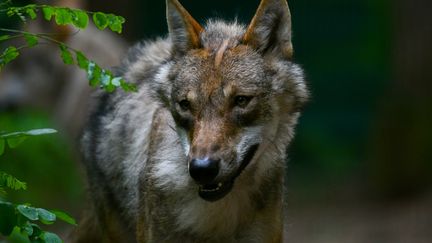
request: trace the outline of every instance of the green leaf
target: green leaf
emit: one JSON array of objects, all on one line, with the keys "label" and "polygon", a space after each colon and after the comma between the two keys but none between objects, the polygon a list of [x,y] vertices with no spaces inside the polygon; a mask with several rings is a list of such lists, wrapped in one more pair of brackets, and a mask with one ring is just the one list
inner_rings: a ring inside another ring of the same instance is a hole
[{"label": "green leaf", "polygon": [[48,21],[50,21],[53,15],[55,15],[55,9],[53,7],[49,6],[43,6],[42,9],[43,14],[44,18]]},{"label": "green leaf", "polygon": [[51,212],[55,214],[57,218],[69,224],[77,226],[75,225],[77,225],[75,219],[71,217],[71,216],[64,212],[56,210],[51,210]]},{"label": "green leaf", "polygon": [[34,8],[26,8],[25,11],[30,17],[32,20],[36,19],[37,16]]},{"label": "green leaf", "polygon": [[26,205],[18,205],[17,208],[18,211],[24,216],[30,220],[38,220],[38,213],[37,209]]},{"label": "green leaf", "polygon": [[100,80],[101,85],[104,86],[105,86],[109,85],[112,77],[106,70],[102,70]]},{"label": "green leaf", "polygon": [[107,92],[113,92],[116,88],[116,86],[112,83],[113,77],[111,73],[109,71],[103,70],[102,75],[101,81],[102,85]]},{"label": "green leaf", "polygon": [[1,10],[6,11],[7,16],[10,17],[16,15],[24,22],[26,22],[26,19],[23,13],[25,11],[26,7],[10,7],[4,10],[4,9]]},{"label": "green leaf", "polygon": [[51,224],[55,222],[56,220],[56,215],[53,213],[49,211],[42,208],[37,208],[37,210],[39,218],[40,221],[45,224]]},{"label": "green leaf", "polygon": [[26,42],[28,46],[28,47],[32,47],[38,44],[38,39],[35,35],[29,34],[24,34],[24,37]]},{"label": "green leaf", "polygon": [[16,14],[17,13],[16,8],[17,7],[11,7],[7,9],[7,16],[10,17]]},{"label": "green leaf", "polygon": [[41,237],[40,235],[41,239],[42,239],[47,243],[60,243],[64,242],[59,238],[59,236],[53,233],[49,232],[42,232]]},{"label": "green leaf", "polygon": [[87,70],[87,77],[89,81],[90,85],[90,86],[95,87],[100,84],[101,78],[101,74],[102,70],[97,64],[92,61],[89,61],[88,67]]},{"label": "green leaf", "polygon": [[0,139],[0,156],[4,153],[5,145],[5,140],[4,139]]},{"label": "green leaf", "polygon": [[87,71],[89,63],[89,61],[82,52],[77,51],[76,54],[76,58],[78,65],[81,69],[83,69]]},{"label": "green leaf", "polygon": [[42,129],[33,129],[22,133],[29,136],[37,136],[51,134],[56,133],[58,132],[54,129],[49,128],[46,128]]},{"label": "green leaf", "polygon": [[28,236],[32,236],[34,231],[32,225],[28,220],[22,227],[21,227],[24,232],[25,230],[25,232]]},{"label": "green leaf", "polygon": [[36,136],[50,134],[58,132],[54,129],[46,128],[43,129],[34,129],[26,131],[14,132],[10,133],[0,134],[0,138],[8,139],[13,138],[25,137],[32,136]]},{"label": "green leaf", "polygon": [[17,48],[13,46],[10,46],[6,48],[0,57],[0,65],[4,65],[10,62],[15,59],[19,56],[19,52]]},{"label": "green leaf", "polygon": [[101,30],[105,29],[108,25],[108,21],[107,16],[106,14],[99,12],[97,12],[93,14],[93,21],[97,28],[99,28]]},{"label": "green leaf", "polygon": [[73,23],[72,18],[73,20],[73,14],[71,10],[67,8],[56,8],[55,13],[55,20],[57,25],[64,25],[71,24]]},{"label": "green leaf", "polygon": [[120,87],[122,78],[120,77],[116,77],[112,79],[111,82],[114,86],[119,87]]},{"label": "green leaf", "polygon": [[64,63],[67,64],[73,64],[74,62],[71,52],[68,49],[64,44],[60,44],[59,46],[61,51],[61,57]]},{"label": "green leaf", "polygon": [[17,224],[17,218],[15,212],[15,208],[13,204],[6,202],[1,202],[0,200],[0,213],[1,217],[0,222],[0,233],[3,235],[7,236],[11,234],[14,228]]},{"label": "green leaf", "polygon": [[0,172],[0,186],[3,187],[7,187],[13,190],[26,190],[27,188],[27,187],[26,183],[19,180],[13,176],[1,171]]},{"label": "green leaf", "polygon": [[116,32],[120,34],[122,31],[122,25],[125,21],[125,19],[123,17],[114,15],[112,14],[108,14],[107,16],[109,28],[114,32]]},{"label": "green leaf", "polygon": [[19,145],[27,139],[27,137],[25,137],[21,136],[23,137],[18,137],[8,138],[7,141],[8,144],[11,149],[18,147]]},{"label": "green leaf", "polygon": [[137,89],[136,85],[131,83],[127,83],[124,79],[122,79],[120,80],[122,89],[127,92],[137,92],[138,89]]},{"label": "green leaf", "polygon": [[0,41],[8,40],[11,36],[9,35],[4,35],[0,36]]},{"label": "green leaf", "polygon": [[0,138],[6,139],[8,144],[10,148],[15,148],[27,139],[27,137],[32,136],[36,136],[48,134],[56,133],[57,131],[53,129],[33,129],[35,130],[31,130],[23,132],[15,132],[6,134],[2,134],[1,133]]},{"label": "green leaf", "polygon": [[78,9],[74,9],[73,12],[73,24],[78,28],[84,29],[86,28],[88,24],[89,18],[86,12],[83,11]]},{"label": "green leaf", "polygon": [[102,87],[106,90],[104,91],[106,91],[110,93],[114,91],[115,89],[115,85],[114,87],[111,83]]}]

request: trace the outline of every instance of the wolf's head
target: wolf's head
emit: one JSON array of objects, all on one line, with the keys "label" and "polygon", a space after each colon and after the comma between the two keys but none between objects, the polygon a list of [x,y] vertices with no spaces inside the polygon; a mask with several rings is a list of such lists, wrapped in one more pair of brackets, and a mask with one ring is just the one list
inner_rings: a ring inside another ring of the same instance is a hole
[{"label": "wolf's head", "polygon": [[170,92],[165,97],[177,125],[177,130],[188,158],[189,173],[199,186],[199,195],[204,199],[210,201],[218,200],[230,192],[237,177],[252,163],[258,163],[256,158],[278,137],[286,137],[286,144],[280,144],[279,150],[284,151],[292,135],[279,133],[292,131],[283,127],[294,127],[299,109],[307,98],[307,91],[304,83],[301,69],[291,61],[293,50],[291,42],[291,29],[290,14],[286,0],[263,0],[249,26],[245,28],[235,23],[229,24],[217,21],[209,21],[205,27],[201,27],[180,4],[177,0],[167,0],[167,16],[170,36],[172,43],[172,63],[166,71],[170,81]]}]

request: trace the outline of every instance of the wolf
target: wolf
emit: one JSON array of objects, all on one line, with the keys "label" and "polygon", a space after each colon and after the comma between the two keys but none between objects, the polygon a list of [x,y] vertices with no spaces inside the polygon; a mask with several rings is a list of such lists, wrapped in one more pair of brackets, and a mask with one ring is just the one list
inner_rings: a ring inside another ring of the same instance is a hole
[{"label": "wolf", "polygon": [[293,54],[290,13],[286,0],[262,0],[254,17],[247,27],[235,22],[210,20],[202,27],[177,0],[166,0],[169,35],[167,38],[140,44],[131,49],[128,56],[117,72],[138,87],[138,92],[101,93],[83,138],[83,150],[92,208],[80,225],[75,242],[133,242],[158,243],[162,242],[209,243],[223,242],[272,243],[287,241],[284,223],[284,183],[287,147],[294,135],[294,131],[301,109],[308,98],[308,92],[301,67],[292,61]]}]

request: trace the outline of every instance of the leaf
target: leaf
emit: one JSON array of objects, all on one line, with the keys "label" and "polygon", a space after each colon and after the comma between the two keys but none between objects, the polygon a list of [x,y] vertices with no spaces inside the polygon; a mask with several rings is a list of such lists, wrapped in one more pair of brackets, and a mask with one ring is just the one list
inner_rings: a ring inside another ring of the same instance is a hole
[{"label": "leaf", "polygon": [[61,57],[64,63],[67,64],[73,64],[74,62],[71,52],[68,49],[64,44],[60,44],[59,46],[61,51]]},{"label": "leaf", "polygon": [[32,20],[36,19],[37,16],[34,8],[31,8],[29,7],[25,9],[25,11],[29,16]]},{"label": "leaf", "polygon": [[20,21],[26,22],[26,19],[22,12],[25,7],[11,7],[7,9],[6,8],[6,13],[8,17],[10,17],[16,15],[22,20]]},{"label": "leaf", "polygon": [[129,92],[137,92],[138,89],[137,89],[136,85],[131,83],[127,83],[124,79],[121,79],[121,87],[124,91]]},{"label": "leaf", "polygon": [[18,205],[17,208],[18,211],[24,216],[30,220],[38,220],[38,213],[37,209],[26,205]]},{"label": "leaf", "polygon": [[25,231],[28,236],[32,236],[34,231],[32,225],[28,220],[24,225],[25,226],[20,227],[23,228],[21,229]]},{"label": "leaf", "polygon": [[24,132],[22,132],[26,135],[33,136],[45,135],[50,134],[57,133],[57,130],[49,128],[45,128],[43,129],[35,129]]},{"label": "leaf", "polygon": [[13,138],[8,138],[7,141],[8,144],[11,149],[18,147],[19,145],[27,139],[27,137],[15,137]]},{"label": "leaf", "polygon": [[93,14],[93,21],[97,28],[99,28],[101,30],[105,29],[108,25],[108,20],[106,14],[99,12],[97,12]]},{"label": "leaf", "polygon": [[55,15],[55,20],[57,25],[64,25],[71,24],[73,18],[71,10],[67,8],[56,8]]},{"label": "leaf", "polygon": [[114,15],[115,14],[108,14],[107,16],[109,28],[114,32],[116,32],[120,34],[122,31],[122,25],[125,21],[125,19],[123,17]]},{"label": "leaf", "polygon": [[122,78],[120,77],[116,77],[112,79],[111,82],[114,86],[119,87],[120,87]]},{"label": "leaf", "polygon": [[14,206],[10,203],[6,202],[1,202],[0,200],[0,213],[1,217],[0,224],[0,233],[3,235],[7,236],[11,234],[14,228],[17,224],[17,219]]},{"label": "leaf", "polygon": [[49,232],[42,232],[41,236],[40,234],[41,239],[42,239],[47,243],[60,243],[64,242],[59,238],[59,236],[53,233]]},{"label": "leaf", "polygon": [[4,65],[10,62],[15,59],[19,56],[19,52],[17,48],[13,46],[10,46],[6,48],[0,57],[1,58],[0,65]]},{"label": "leaf", "polygon": [[93,61],[89,61],[88,67],[87,70],[87,77],[89,81],[90,85],[90,86],[95,87],[100,84],[101,76],[102,69],[95,63]]},{"label": "leaf", "polygon": [[24,34],[24,37],[26,42],[28,46],[28,47],[32,47],[38,44],[38,39],[35,35],[29,34]]},{"label": "leaf", "polygon": [[33,129],[35,130],[31,130],[23,132],[16,132],[5,134],[0,135],[0,138],[6,139],[8,144],[10,148],[15,148],[27,139],[27,137],[32,136],[36,136],[48,134],[56,133],[57,131],[53,129]]},{"label": "leaf", "polygon": [[11,17],[15,15],[15,8],[13,7],[9,8],[8,9],[6,12],[6,15],[9,17]]},{"label": "leaf", "polygon": [[5,145],[5,140],[4,139],[0,139],[0,156],[4,153]]},{"label": "leaf", "polygon": [[84,29],[86,28],[88,24],[89,18],[86,12],[83,11],[78,9],[74,9],[73,12],[73,21],[72,21],[74,25],[78,28]]},{"label": "leaf", "polygon": [[55,214],[57,218],[69,224],[73,225],[77,225],[75,219],[71,217],[71,216],[64,212],[56,210],[51,210],[51,212]]},{"label": "leaf", "polygon": [[27,188],[27,187],[26,183],[19,180],[13,176],[1,171],[0,172],[0,186],[3,187],[7,187],[13,190],[26,190]]},{"label": "leaf", "polygon": [[9,35],[4,35],[0,36],[0,41],[8,40],[11,36]]},{"label": "leaf", "polygon": [[37,136],[42,135],[55,133],[58,132],[54,129],[46,128],[42,129],[34,129],[26,131],[15,132],[3,134],[0,134],[0,138],[8,139],[13,138],[25,137],[32,136]]},{"label": "leaf", "polygon": [[116,88],[112,81],[113,81],[113,77],[111,73],[109,71],[103,70],[102,75],[101,81],[102,79],[102,85],[107,92],[113,92]]},{"label": "leaf", "polygon": [[53,15],[55,15],[55,9],[53,7],[49,6],[43,6],[42,9],[43,14],[44,18],[48,21],[50,21]]},{"label": "leaf", "polygon": [[102,86],[105,86],[109,85],[112,77],[109,72],[105,71],[107,70],[102,70],[101,75],[100,82]]},{"label": "leaf", "polygon": [[56,220],[56,215],[53,213],[49,211],[42,208],[37,208],[37,210],[39,218],[40,221],[45,224],[51,224],[55,222]]},{"label": "leaf", "polygon": [[106,91],[110,93],[114,91],[116,87],[114,86],[110,83],[110,84],[103,86],[103,87],[105,90]]},{"label": "leaf", "polygon": [[89,63],[89,60],[84,55],[82,52],[77,51],[76,54],[76,58],[78,65],[81,69],[83,69],[87,71]]},{"label": "leaf", "polygon": [[16,14],[17,14],[17,12],[16,7],[11,7],[7,9],[7,16],[10,17]]}]

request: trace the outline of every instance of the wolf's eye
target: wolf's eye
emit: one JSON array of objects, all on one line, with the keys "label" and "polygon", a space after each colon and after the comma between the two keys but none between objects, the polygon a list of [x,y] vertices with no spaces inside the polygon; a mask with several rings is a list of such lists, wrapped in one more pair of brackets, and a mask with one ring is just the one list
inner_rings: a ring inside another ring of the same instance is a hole
[{"label": "wolf's eye", "polygon": [[236,96],[234,100],[234,104],[239,107],[244,108],[248,105],[250,101],[253,97],[251,96]]},{"label": "wolf's eye", "polygon": [[186,111],[190,109],[190,102],[187,100],[181,100],[179,103],[180,108],[184,111]]}]

